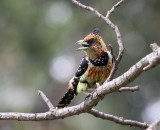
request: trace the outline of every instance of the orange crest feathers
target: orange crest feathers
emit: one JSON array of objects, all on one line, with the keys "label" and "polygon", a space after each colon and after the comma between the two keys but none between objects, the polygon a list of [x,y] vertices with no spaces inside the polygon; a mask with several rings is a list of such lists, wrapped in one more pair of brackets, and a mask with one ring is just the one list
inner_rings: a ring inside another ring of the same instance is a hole
[{"label": "orange crest feathers", "polygon": [[89,42],[93,40],[97,43],[100,43],[102,47],[102,50],[105,51],[107,50],[106,44],[104,42],[101,36],[100,37],[100,32],[98,28],[95,29],[89,34],[84,38],[84,41]]}]

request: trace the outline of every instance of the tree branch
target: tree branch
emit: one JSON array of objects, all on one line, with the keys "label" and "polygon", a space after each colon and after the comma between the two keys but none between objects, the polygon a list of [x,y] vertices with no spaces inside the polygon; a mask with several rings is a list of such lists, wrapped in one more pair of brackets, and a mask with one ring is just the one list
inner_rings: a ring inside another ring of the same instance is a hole
[{"label": "tree branch", "polygon": [[91,94],[87,99],[78,105],[61,109],[57,109],[59,110],[54,109],[51,111],[43,113],[15,113],[0,113],[0,120],[10,120],[29,121],[33,121],[48,120],[52,120],[69,117],[70,116],[77,115],[83,113],[85,113],[91,111],[92,107],[97,103],[106,95],[113,92],[114,91],[119,89],[124,86],[125,86],[136,78],[142,73],[144,72],[143,68],[147,66],[149,64],[149,60],[151,63],[153,59],[155,63],[158,63],[153,66],[157,66],[160,61],[160,48],[157,44],[156,50],[143,58],[129,69],[129,70],[120,76],[115,79],[112,80],[112,81],[105,83],[101,86],[99,87],[93,92]]},{"label": "tree branch", "polygon": [[117,63],[117,61],[115,56],[113,52],[113,48],[111,44],[107,45],[109,46],[111,54],[113,58],[113,61],[116,65]]},{"label": "tree branch", "polygon": [[[124,0],[121,0],[110,9],[107,13],[106,17],[101,14],[96,10],[89,6],[86,6],[75,0],[72,0],[72,2],[82,8],[95,13],[95,15],[102,19],[103,20],[115,31],[119,48],[119,53],[117,57],[113,59],[117,62],[114,62],[112,71],[108,81],[91,93],[89,97],[84,100],[86,101],[84,101],[78,105],[61,109],[55,109],[51,102],[49,100],[43,93],[43,92],[39,91],[39,94],[48,106],[50,110],[50,111],[42,113],[20,113],[14,112],[0,113],[0,120],[9,120],[30,121],[51,120],[52,120],[64,118],[71,116],[77,115],[83,113],[89,113],[97,117],[104,119],[111,120],[120,124],[127,125],[136,126],[142,128],[146,128],[149,126],[145,123],[141,123],[136,121],[128,120],[111,115],[103,113],[93,109],[94,105],[98,103],[106,95],[113,92],[126,91],[136,91],[139,89],[136,87],[127,88],[129,87],[122,87],[125,86],[136,78],[142,73],[156,66],[160,63],[160,47],[156,44],[151,44],[151,48],[154,51],[143,58],[122,75],[111,81],[121,59],[124,51],[124,48],[120,32],[117,26],[112,23],[109,18],[110,14],[114,12],[115,8],[116,8],[122,4]],[[112,55],[114,55],[111,46]]]},{"label": "tree branch", "polygon": [[124,117],[119,117],[108,114],[106,114],[102,112],[100,112],[94,109],[93,109],[87,113],[94,115],[93,116],[106,120],[109,120],[119,124],[126,125],[134,126],[145,129],[146,128],[148,128],[148,124],[139,122],[137,121],[125,119],[122,118]]},{"label": "tree branch", "polygon": [[138,91],[139,91],[139,87],[137,86],[133,87],[123,87],[115,91],[116,92],[131,91],[131,92]]},{"label": "tree branch", "polygon": [[121,0],[118,2],[107,12],[106,17],[109,18],[110,14],[114,12],[116,8],[122,4],[125,0]]},{"label": "tree branch", "polygon": [[[147,66],[142,69],[145,71],[151,68],[155,67],[156,64],[160,64],[160,63],[157,59],[156,61],[156,57],[153,57],[153,60],[150,60]],[[160,51],[158,51],[158,45],[155,43],[151,44],[150,46],[153,52],[157,53],[157,55],[160,54]]]},{"label": "tree branch", "polygon": [[38,90],[38,93],[47,105],[48,106],[50,111],[52,111],[54,108],[55,110],[55,108],[48,98],[46,96],[42,91]]},{"label": "tree branch", "polygon": [[159,119],[152,123],[149,128],[145,129],[148,130],[159,130],[160,128],[160,117]]}]

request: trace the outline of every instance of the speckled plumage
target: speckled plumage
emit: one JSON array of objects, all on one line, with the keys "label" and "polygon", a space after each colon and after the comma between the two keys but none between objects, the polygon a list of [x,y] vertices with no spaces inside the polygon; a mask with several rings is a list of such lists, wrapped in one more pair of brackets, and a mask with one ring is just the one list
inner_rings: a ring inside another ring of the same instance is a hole
[{"label": "speckled plumage", "polygon": [[97,84],[95,83],[99,83],[101,85],[104,83],[109,76],[112,69],[112,57],[109,51],[107,51],[107,48],[99,33],[99,29],[96,29],[94,30],[82,40],[78,41],[78,43],[83,47],[79,48],[79,50],[83,50],[85,52],[85,56],[82,59],[80,63],[76,73],[72,79],[70,80],[68,89],[70,89],[67,92],[58,104],[57,107],[58,108],[62,108],[68,106],[68,105],[74,97],[74,95],[76,95],[81,92],[86,93],[92,92],[93,90],[97,88]]}]

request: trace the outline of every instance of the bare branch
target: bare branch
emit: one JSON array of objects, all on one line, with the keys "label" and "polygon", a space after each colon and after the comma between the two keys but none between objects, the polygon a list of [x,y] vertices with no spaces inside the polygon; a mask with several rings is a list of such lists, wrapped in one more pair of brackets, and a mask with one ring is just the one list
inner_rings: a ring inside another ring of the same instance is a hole
[{"label": "bare branch", "polygon": [[[156,66],[160,63],[160,48],[157,44],[153,43],[155,44],[151,44],[151,49],[152,47],[153,52],[147,55],[134,65],[126,72],[112,81],[106,82],[101,86],[99,86],[96,90],[92,92],[88,98],[84,101],[78,105],[70,107],[67,107],[63,109],[55,109],[51,102],[49,100],[43,93],[43,92],[39,91],[39,94],[49,107],[50,111],[42,113],[18,113],[16,112],[0,113],[0,120],[9,120],[30,121],[51,120],[52,120],[65,118],[71,116],[77,115],[83,113],[89,113],[95,116],[103,119],[110,120],[116,122],[120,124],[127,125],[136,126],[142,128],[146,128],[149,126],[145,123],[141,123],[137,121],[129,120],[124,120],[123,118],[103,113],[93,109],[94,105],[98,103],[106,95],[113,92],[130,91],[136,91],[138,90],[138,86],[129,88],[127,87],[123,87],[135,79],[142,73]],[[101,14],[96,10],[93,8],[89,6],[84,5],[79,2],[75,0],[72,0],[72,2],[82,8],[95,13],[96,17],[97,16],[103,20],[115,31],[119,48],[119,53],[116,59],[113,53],[112,48],[111,46],[112,56],[114,56],[114,60],[116,61],[113,65],[113,67],[109,81],[110,80],[111,80],[119,63],[121,60],[124,50],[123,42],[122,41],[120,32],[117,26],[112,23],[109,18],[110,14],[114,12],[115,8],[116,8],[121,4],[122,4],[124,0],[121,0],[112,7],[107,13],[106,17]]]},{"label": "bare branch", "polygon": [[[156,61],[156,57],[153,57],[153,60],[150,60],[148,65],[143,68],[144,72],[145,71],[151,68],[155,67],[155,65],[160,64],[160,63],[157,59]],[[156,50],[158,49],[158,45],[155,43],[151,44],[150,46],[154,53],[155,52],[158,54],[156,55],[160,54],[160,51]],[[154,59],[155,59],[155,60],[154,61]]]},{"label": "bare branch", "polygon": [[116,62],[117,63],[113,62],[112,69],[110,74],[107,80],[105,81],[108,82],[112,80],[115,73],[118,68],[118,63]]},{"label": "bare branch", "polygon": [[[149,61],[155,60],[157,61],[156,63],[160,62],[160,53],[156,53],[160,51],[160,47],[158,47],[157,50],[149,54],[143,58],[129,69],[129,70],[120,76],[115,79],[112,80],[112,81],[105,83],[101,86],[99,87],[93,92],[91,94],[87,99],[78,105],[72,107],[68,107],[63,109],[57,109],[59,110],[54,109],[51,111],[43,113],[15,113],[0,113],[0,120],[12,120],[27,121],[48,120],[52,120],[64,118],[71,116],[76,115],[83,113],[89,112],[96,103],[97,103],[106,95],[113,92],[114,91],[119,89],[124,86],[125,86],[136,78],[142,73],[144,72],[143,69],[147,64],[148,66]],[[134,124],[133,122],[132,126]],[[158,65],[157,63],[156,66]]]},{"label": "bare branch", "polygon": [[[132,92],[139,91],[139,89],[138,84],[137,86],[131,87],[123,87],[112,92],[121,92],[128,91]],[[101,85],[97,84],[98,87],[101,87],[99,86]]]},{"label": "bare branch", "polygon": [[[104,19],[106,18],[96,10],[93,8],[89,6],[87,6],[82,4],[76,0],[72,0],[72,2],[82,8],[95,13],[95,16],[96,14],[99,18]],[[108,22],[107,24],[109,24]]]},{"label": "bare branch", "polygon": [[113,77],[115,73],[118,68],[118,63],[113,52],[113,48],[112,48],[111,44],[107,45],[109,46],[111,54],[113,58],[113,64],[111,74],[109,76],[107,80],[107,82],[113,79]]},{"label": "bare branch", "polygon": [[150,43],[150,47],[154,53],[155,52],[157,51],[159,47],[156,43],[152,43],[151,45]]},{"label": "bare branch", "polygon": [[131,91],[131,92],[138,91],[139,91],[139,87],[137,86],[133,87],[123,87],[115,91],[116,92]]},{"label": "bare branch", "polygon": [[[27,121],[37,121],[48,120],[52,120],[61,118],[65,118],[63,117],[59,117],[59,118],[55,116],[54,117],[54,112],[49,111],[49,112],[42,113],[38,113],[32,114],[34,113],[15,113],[11,112],[7,113],[0,113],[0,119],[3,120],[10,120]],[[142,128],[146,128],[149,126],[145,123],[142,123],[137,121],[129,120],[124,120],[123,118],[114,116],[113,115],[105,114],[101,112],[99,112],[96,110],[92,109],[92,110],[87,113],[89,113],[95,116],[96,117],[97,117],[107,120],[113,121],[117,123],[125,125],[136,126]]]},{"label": "bare branch", "polygon": [[109,18],[110,14],[114,12],[116,8],[122,4],[125,0],[121,0],[118,2],[107,12],[106,17]]},{"label": "bare branch", "polygon": [[50,111],[51,111],[55,108],[54,107],[53,105],[50,101],[42,91],[38,90],[38,93],[47,105],[48,106]]},{"label": "bare branch", "polygon": [[111,44],[107,45],[109,46],[111,54],[113,58],[113,63],[114,61],[116,65],[117,63],[117,61],[115,56],[113,52],[113,48]]},{"label": "bare branch", "polygon": [[134,126],[145,129],[146,128],[148,128],[148,124],[139,122],[137,121],[125,119],[122,118],[124,117],[119,117],[108,114],[106,114],[102,112],[100,112],[94,109],[93,109],[87,113],[94,115],[93,116],[106,120],[109,120],[119,124],[126,125]]},{"label": "bare branch", "polygon": [[51,112],[39,113],[37,113],[33,114],[35,113],[20,113],[14,112],[16,113],[12,112],[8,112],[6,113],[0,113],[0,120],[11,120],[26,121],[37,121],[44,120],[48,120],[54,117],[52,115]]},{"label": "bare branch", "polygon": [[160,128],[160,117],[159,119],[152,123],[149,128],[145,129],[148,130],[159,130]]},{"label": "bare branch", "polygon": [[[112,70],[110,75],[108,79],[107,78],[107,82],[111,80],[112,80],[113,77],[115,73],[118,68],[118,65],[122,58],[124,50],[124,46],[122,40],[120,32],[117,26],[112,23],[109,18],[110,14],[114,12],[117,7],[121,5],[124,1],[125,0],[121,0],[115,4],[107,13],[106,18],[109,22],[110,23],[110,27],[115,31],[117,38],[117,42],[119,46],[119,53],[116,60],[115,60],[113,56],[114,61]],[[111,46],[110,49],[112,50]]]}]

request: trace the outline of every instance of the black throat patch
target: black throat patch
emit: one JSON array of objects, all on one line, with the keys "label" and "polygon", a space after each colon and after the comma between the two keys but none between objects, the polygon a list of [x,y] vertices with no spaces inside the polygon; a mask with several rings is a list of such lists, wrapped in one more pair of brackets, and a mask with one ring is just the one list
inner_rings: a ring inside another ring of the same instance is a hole
[{"label": "black throat patch", "polygon": [[108,58],[109,60],[108,53],[107,52],[103,52],[103,54],[102,55],[97,57],[98,58],[90,59],[88,60],[95,66],[106,66],[108,63]]}]

